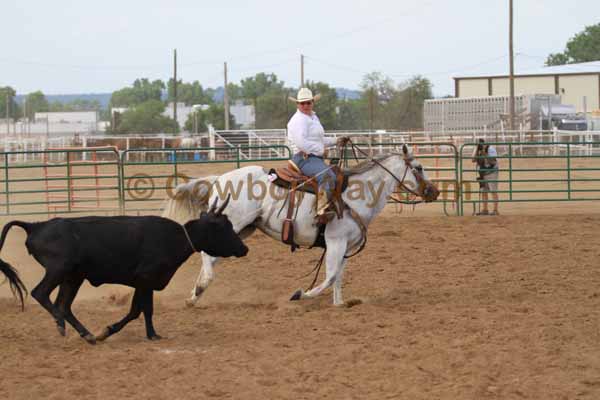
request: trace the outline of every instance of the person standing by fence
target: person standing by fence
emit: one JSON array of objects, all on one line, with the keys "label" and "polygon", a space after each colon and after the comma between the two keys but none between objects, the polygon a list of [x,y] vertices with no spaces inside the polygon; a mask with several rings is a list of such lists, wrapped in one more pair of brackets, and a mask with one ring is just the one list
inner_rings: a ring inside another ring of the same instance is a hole
[{"label": "person standing by fence", "polygon": [[[482,203],[482,209],[475,215],[499,215],[498,208],[498,190],[499,168],[497,158],[497,151],[494,146],[485,144],[484,139],[480,139],[473,155],[472,162],[477,164],[477,180],[479,181]],[[488,207],[489,194],[491,195],[493,203],[493,210],[490,214]]]}]

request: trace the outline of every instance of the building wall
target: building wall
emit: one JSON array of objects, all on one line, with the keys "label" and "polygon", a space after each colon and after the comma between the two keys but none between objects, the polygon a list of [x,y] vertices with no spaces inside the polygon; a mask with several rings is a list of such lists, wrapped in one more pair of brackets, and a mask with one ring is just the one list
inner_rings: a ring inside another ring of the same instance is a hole
[{"label": "building wall", "polygon": [[482,97],[488,95],[488,79],[464,79],[459,81],[459,97]]},{"label": "building wall", "polygon": [[587,100],[587,112],[600,109],[600,75],[575,75],[571,76],[559,76],[559,94],[561,95],[563,104],[574,104],[578,112],[584,112],[584,104],[583,97],[586,96]]},{"label": "building wall", "polygon": [[[519,78],[515,80],[515,94],[518,95],[541,94],[555,94],[555,81],[554,76],[545,76],[541,77],[525,77]],[[507,92],[509,91],[509,82],[506,78]]]},{"label": "building wall", "polygon": [[99,120],[97,111],[77,111],[75,112],[36,112],[33,118],[37,121],[43,120],[45,122],[47,119],[49,123],[74,123],[95,124]]},{"label": "building wall", "polygon": [[[492,79],[492,95],[495,96],[508,96],[509,94],[509,79],[507,78],[496,78]],[[516,79],[515,81],[515,90],[516,88]],[[515,96],[516,94],[516,89],[515,91]]]},{"label": "building wall", "polygon": [[[562,96],[562,104],[573,104],[576,108],[577,112],[583,112],[583,96],[587,97],[587,112],[600,108],[600,75],[595,73],[587,75],[558,75],[558,94]],[[491,79],[492,96],[509,96],[509,79],[503,77],[499,78],[484,78],[458,79],[457,83],[458,97],[462,98],[473,97],[483,97],[489,95],[489,80]],[[555,75],[549,75],[547,76],[515,77],[515,95],[552,94],[556,94]]]}]

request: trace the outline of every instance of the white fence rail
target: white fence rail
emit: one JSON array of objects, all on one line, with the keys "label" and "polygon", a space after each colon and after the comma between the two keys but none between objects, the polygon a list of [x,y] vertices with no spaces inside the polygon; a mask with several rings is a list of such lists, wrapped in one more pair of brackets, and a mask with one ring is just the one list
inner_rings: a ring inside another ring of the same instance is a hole
[{"label": "white fence rail", "polygon": [[[56,137],[0,137],[0,152],[32,152],[58,148],[81,147],[114,146],[123,151],[137,148],[154,149],[165,149],[162,153],[165,158],[171,153],[167,149],[178,148],[217,147],[219,151],[211,151],[207,154],[209,159],[236,157],[237,151],[226,151],[240,147],[240,158],[258,160],[268,158],[285,157],[286,153],[279,148],[266,148],[270,146],[282,146],[289,145],[286,130],[282,129],[264,130],[213,131],[205,134],[189,136],[161,135],[115,135],[111,136],[91,135],[80,135]],[[458,148],[465,143],[472,143],[482,138],[487,142],[534,142],[557,143],[550,148],[553,154],[560,154],[567,150],[565,143],[582,142],[586,144],[571,145],[570,150],[573,155],[593,155],[600,154],[600,131],[561,131],[556,129],[552,131],[505,131],[478,130],[447,133],[436,132],[360,131],[337,131],[325,132],[328,137],[350,136],[354,142],[364,144],[377,155],[389,149],[389,144],[441,142],[452,143]],[[23,163],[41,161],[41,154],[29,153],[9,154],[9,162]],[[523,145],[519,145],[515,150],[523,152]],[[508,149],[497,149],[502,153]]]}]

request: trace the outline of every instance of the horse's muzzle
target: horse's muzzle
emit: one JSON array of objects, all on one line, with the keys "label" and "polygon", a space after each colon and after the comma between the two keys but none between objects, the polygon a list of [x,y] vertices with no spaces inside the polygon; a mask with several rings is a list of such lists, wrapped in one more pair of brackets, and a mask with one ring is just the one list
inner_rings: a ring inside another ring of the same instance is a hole
[{"label": "horse's muzzle", "polygon": [[429,182],[428,182],[424,188],[422,196],[425,202],[431,202],[435,201],[438,197],[440,193],[436,186]]}]

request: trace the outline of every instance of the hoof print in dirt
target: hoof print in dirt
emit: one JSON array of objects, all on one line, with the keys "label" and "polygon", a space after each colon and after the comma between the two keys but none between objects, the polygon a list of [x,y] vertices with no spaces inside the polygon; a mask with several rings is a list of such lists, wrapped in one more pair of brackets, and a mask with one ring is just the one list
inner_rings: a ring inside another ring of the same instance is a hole
[{"label": "hoof print in dirt", "polygon": [[359,305],[363,303],[363,301],[359,299],[352,299],[347,301],[343,304],[348,308],[351,308],[355,306]]}]

